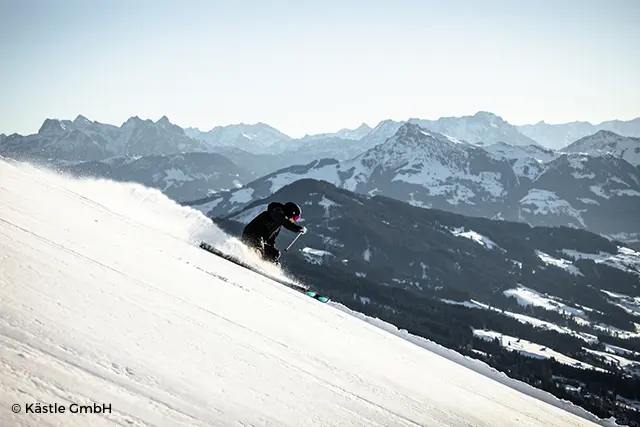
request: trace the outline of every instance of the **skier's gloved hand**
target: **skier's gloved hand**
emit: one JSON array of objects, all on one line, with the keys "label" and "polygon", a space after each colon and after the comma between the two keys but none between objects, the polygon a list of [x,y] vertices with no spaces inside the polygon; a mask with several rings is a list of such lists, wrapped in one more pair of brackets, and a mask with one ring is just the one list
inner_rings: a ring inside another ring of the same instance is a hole
[{"label": "skier's gloved hand", "polygon": [[298,232],[301,234],[306,234],[307,230],[307,228],[303,226],[302,226],[301,230]]}]

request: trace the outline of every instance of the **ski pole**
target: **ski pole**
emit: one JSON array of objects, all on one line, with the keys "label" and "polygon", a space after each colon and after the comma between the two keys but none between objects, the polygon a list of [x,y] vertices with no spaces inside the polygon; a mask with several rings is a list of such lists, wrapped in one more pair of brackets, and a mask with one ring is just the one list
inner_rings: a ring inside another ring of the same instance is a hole
[{"label": "ski pole", "polygon": [[297,235],[292,241],[286,249],[284,249],[285,252],[289,250],[289,249],[295,242],[300,236],[303,233],[298,233]]}]

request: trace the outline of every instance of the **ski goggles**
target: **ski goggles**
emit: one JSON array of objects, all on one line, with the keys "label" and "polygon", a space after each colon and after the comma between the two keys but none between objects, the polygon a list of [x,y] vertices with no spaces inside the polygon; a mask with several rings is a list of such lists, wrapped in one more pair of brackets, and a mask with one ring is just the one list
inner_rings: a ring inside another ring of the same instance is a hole
[{"label": "ski goggles", "polygon": [[292,217],[293,221],[297,221],[296,222],[302,217],[300,215],[296,215]]}]

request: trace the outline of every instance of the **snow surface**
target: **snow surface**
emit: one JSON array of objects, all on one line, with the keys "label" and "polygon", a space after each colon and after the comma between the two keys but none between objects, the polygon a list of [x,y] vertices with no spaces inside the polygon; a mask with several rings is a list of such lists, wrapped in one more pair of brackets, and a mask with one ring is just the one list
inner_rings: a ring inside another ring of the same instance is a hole
[{"label": "snow surface", "polygon": [[632,297],[627,295],[615,293],[613,292],[601,289],[601,293],[602,292],[606,294],[614,301],[613,304],[623,309],[628,313],[636,316],[640,316],[640,297]]},{"label": "snow surface", "polygon": [[166,183],[165,190],[172,185],[174,185],[179,182],[186,182],[193,181],[196,177],[185,175],[183,171],[174,167],[166,170],[164,175],[166,175],[164,179]]},{"label": "snow surface", "polygon": [[640,376],[640,362],[634,360],[630,360],[621,356],[607,352],[598,351],[585,348],[585,352],[586,351],[620,368],[628,371],[630,375],[636,376]]},{"label": "snow surface", "polygon": [[513,161],[512,166],[514,173],[519,177],[526,177],[533,181],[540,176],[543,171],[546,164],[559,157],[562,154],[531,145],[527,146],[516,146],[500,142],[482,147],[496,159],[505,159]]},{"label": "snow surface", "polygon": [[489,238],[474,231],[473,230],[465,231],[464,227],[457,227],[449,231],[453,234],[458,237],[464,237],[475,241],[486,248],[489,249],[499,248],[499,246]]},{"label": "snow surface", "polygon": [[519,288],[505,290],[503,293],[508,297],[516,298],[518,304],[525,307],[529,305],[540,307],[550,311],[556,311],[562,314],[578,316],[579,317],[587,317],[584,310],[571,307],[561,302],[555,300],[532,289],[522,286],[518,287]]},{"label": "snow surface", "polygon": [[519,203],[524,211],[534,215],[565,215],[573,217],[584,227],[586,227],[580,211],[572,207],[570,203],[560,197],[552,191],[539,189],[530,189],[526,196],[520,199]]},{"label": "snow surface", "polygon": [[574,275],[578,275],[583,276],[583,275],[578,268],[574,266],[572,262],[568,260],[555,258],[548,254],[538,250],[536,250],[537,256],[546,264],[555,266],[561,268]]},{"label": "snow surface", "polygon": [[[530,316],[496,308],[484,303],[473,300],[467,301],[457,301],[446,299],[441,299],[442,302],[452,305],[460,305],[469,308],[491,310],[513,318],[524,324],[529,324],[536,328],[551,330],[561,333],[570,335],[583,340],[588,343],[598,342],[597,336],[583,332],[579,332],[567,327],[562,326]],[[515,296],[514,290],[509,290],[505,291],[505,296]],[[523,301],[519,299],[519,303],[524,306],[530,305],[527,300]],[[557,307],[548,303],[547,307],[553,309]]]},{"label": "snow surface", "polygon": [[[553,297],[542,294],[532,289],[521,286],[503,291],[505,296],[516,298],[518,304],[525,307],[530,305],[540,307],[546,310],[555,311],[561,314],[574,316],[572,320],[583,325],[588,326],[611,335],[616,335],[621,338],[629,338],[640,337],[640,324],[635,324],[636,331],[626,331],[613,326],[594,322],[590,320],[586,312],[595,311],[591,308],[582,306],[579,308],[572,307]],[[637,309],[640,302],[630,297],[626,297],[629,299],[623,299],[621,303],[615,304],[633,314],[635,313],[634,309]]]},{"label": "snow surface", "polygon": [[[529,385],[510,379],[484,364],[336,304],[324,304],[206,252],[194,246],[202,239],[247,258],[252,257],[211,223],[200,211],[176,204],[160,192],[136,184],[94,180],[76,180],[0,159],[0,401],[0,425],[101,426],[123,425],[256,426],[514,426],[566,426],[613,425]],[[79,404],[111,405],[111,411],[103,414],[13,414],[8,405],[35,403],[66,405]]]},{"label": "snow surface", "polygon": [[597,254],[587,253],[580,252],[572,249],[563,249],[562,252],[575,260],[582,259],[589,259],[595,262],[617,268],[623,271],[636,274],[640,276],[640,252],[634,250],[626,247],[617,246],[618,252],[617,254],[612,254],[605,252],[601,252]]},{"label": "snow surface", "polygon": [[548,359],[553,358],[559,363],[568,365],[583,369],[592,369],[601,372],[606,372],[605,370],[575,359],[571,358],[540,344],[531,342],[523,339],[498,332],[490,330],[486,330],[474,329],[473,332],[475,336],[488,341],[492,341],[497,338],[501,346],[511,351],[514,351],[528,357],[543,359]]}]

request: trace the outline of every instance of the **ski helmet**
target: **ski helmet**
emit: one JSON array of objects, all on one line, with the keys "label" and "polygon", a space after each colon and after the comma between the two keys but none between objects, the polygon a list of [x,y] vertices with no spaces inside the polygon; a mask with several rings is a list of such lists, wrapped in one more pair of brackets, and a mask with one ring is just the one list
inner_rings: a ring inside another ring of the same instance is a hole
[{"label": "ski helmet", "polygon": [[287,202],[284,206],[283,211],[286,217],[288,218],[292,218],[297,221],[300,217],[301,213],[301,209],[300,208],[296,203],[292,202]]}]

